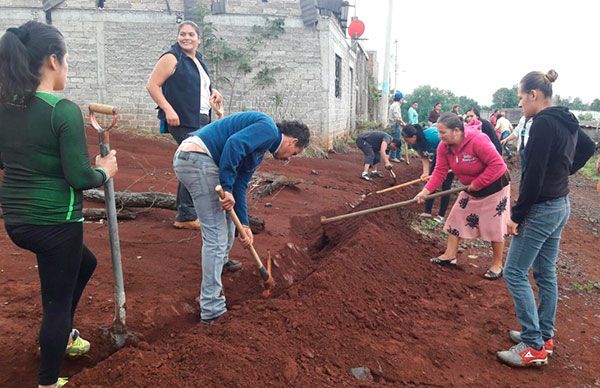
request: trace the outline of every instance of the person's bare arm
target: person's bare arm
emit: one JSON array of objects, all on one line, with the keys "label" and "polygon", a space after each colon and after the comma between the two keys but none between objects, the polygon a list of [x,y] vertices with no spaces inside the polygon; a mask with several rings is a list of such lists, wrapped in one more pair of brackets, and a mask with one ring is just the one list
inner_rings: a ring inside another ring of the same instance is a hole
[{"label": "person's bare arm", "polygon": [[165,113],[166,119],[169,126],[173,126],[175,127],[180,125],[179,118],[176,112],[167,100],[162,92],[161,87],[173,73],[177,64],[177,60],[175,56],[171,54],[166,54],[159,59],[148,80],[147,85],[147,89],[151,97]]},{"label": "person's bare arm", "polygon": [[381,159],[384,163],[384,165],[386,168],[391,167],[391,163],[390,162],[387,153],[386,155],[387,146],[388,148],[388,143],[384,140],[383,142],[382,140],[380,151]]}]

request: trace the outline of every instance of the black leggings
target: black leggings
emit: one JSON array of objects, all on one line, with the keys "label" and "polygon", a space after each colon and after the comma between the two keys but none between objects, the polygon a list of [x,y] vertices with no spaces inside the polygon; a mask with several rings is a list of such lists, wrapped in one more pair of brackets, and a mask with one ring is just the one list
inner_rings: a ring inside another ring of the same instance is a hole
[{"label": "black leggings", "polygon": [[96,258],[83,243],[83,223],[69,223],[56,225],[5,225],[8,234],[15,244],[36,254],[40,280],[43,311],[43,316],[39,334],[39,341],[41,349],[41,356],[38,379],[39,385],[48,385],[53,384],[57,381],[61,364],[64,357],[75,311],[82,293],[96,266]]}]

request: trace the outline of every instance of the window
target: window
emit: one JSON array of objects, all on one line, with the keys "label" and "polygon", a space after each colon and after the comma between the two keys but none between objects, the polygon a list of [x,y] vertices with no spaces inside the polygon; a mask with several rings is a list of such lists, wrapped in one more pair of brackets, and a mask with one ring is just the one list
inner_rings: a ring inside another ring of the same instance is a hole
[{"label": "window", "polygon": [[335,55],[335,97],[340,98],[341,98],[342,76],[342,59],[339,55]]},{"label": "window", "polygon": [[218,14],[222,14],[226,13],[226,0],[212,0],[211,7],[211,12],[213,15]]}]

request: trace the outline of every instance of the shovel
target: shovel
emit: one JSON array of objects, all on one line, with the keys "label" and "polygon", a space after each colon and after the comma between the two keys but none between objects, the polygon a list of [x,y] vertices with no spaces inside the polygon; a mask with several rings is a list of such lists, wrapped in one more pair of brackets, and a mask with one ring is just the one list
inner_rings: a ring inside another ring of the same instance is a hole
[{"label": "shovel", "polygon": [[397,183],[397,177],[391,166],[388,169],[390,175],[392,179],[393,180],[389,183],[392,185],[396,185]]},{"label": "shovel", "polygon": [[[323,216],[321,218],[321,224],[327,224],[333,222],[355,217],[373,213],[381,211],[388,210],[412,204],[417,202],[415,198],[408,200],[391,204],[363,210],[352,213],[327,218]],[[466,189],[466,187],[462,186],[457,188],[452,189],[429,195],[424,198],[426,200],[433,199],[439,197],[448,195],[462,191]]]},{"label": "shovel", "polygon": [[[252,244],[247,249],[250,251],[258,269],[261,277],[263,280],[263,288],[264,286],[263,296],[267,298],[271,295],[271,291],[274,286],[274,281],[271,272],[271,268],[270,251],[269,254],[269,259],[267,262],[268,268],[265,268],[260,258]],[[246,232],[237,215],[233,209],[228,212],[238,231],[238,232],[242,238],[246,238]],[[217,185],[215,189],[221,199],[225,199],[225,193],[221,185]]]},{"label": "shovel", "polygon": [[[114,189],[114,183],[111,177],[104,185],[106,210],[108,225],[114,281],[115,314],[111,329],[107,329],[107,333],[110,337],[114,346],[118,349],[124,347],[128,334],[126,327],[126,301],[123,276],[120,245]],[[109,132],[116,124],[119,117],[118,110],[112,106],[99,104],[90,104],[89,109],[89,117],[92,127],[98,131],[100,143],[100,153],[102,157],[106,156],[110,151],[109,138]],[[112,121],[110,125],[107,129],[103,129],[99,124],[96,118],[96,113],[108,115],[112,115]]]}]

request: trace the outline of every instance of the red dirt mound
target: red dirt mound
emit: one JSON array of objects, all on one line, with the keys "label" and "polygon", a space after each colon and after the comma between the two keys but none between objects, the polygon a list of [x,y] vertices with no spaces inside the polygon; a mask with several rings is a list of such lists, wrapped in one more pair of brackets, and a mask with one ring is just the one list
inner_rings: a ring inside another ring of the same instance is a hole
[{"label": "red dirt mound", "polygon": [[[275,260],[274,276],[277,284],[273,298],[260,299],[261,281],[246,253],[237,246],[233,254],[244,258],[244,270],[223,276],[230,312],[213,325],[198,324],[198,307],[194,300],[198,293],[200,274],[199,258],[200,240],[197,234],[171,229],[172,212],[148,209],[134,221],[120,223],[128,301],[128,328],[140,334],[140,340],[110,355],[107,341],[97,335],[96,327],[109,324],[112,311],[112,287],[106,229],[104,224],[86,224],[86,240],[103,261],[87,290],[77,319],[83,333],[87,332],[95,347],[88,358],[75,364],[66,361],[64,371],[75,374],[71,381],[74,386],[141,386],[158,385],[193,386],[322,386],[356,384],[426,386],[523,386],[533,381],[544,386],[594,384],[600,372],[596,359],[598,341],[584,332],[598,332],[600,324],[593,320],[599,306],[585,306],[586,300],[573,294],[568,303],[590,319],[573,322],[565,301],[559,308],[558,352],[545,369],[517,371],[498,364],[494,352],[511,346],[505,332],[517,326],[512,303],[502,282],[488,282],[481,278],[489,259],[475,268],[462,259],[459,269],[437,268],[427,260],[441,252],[444,243],[429,241],[409,228],[419,208],[415,206],[350,219],[321,227],[319,218],[403,200],[414,195],[417,187],[385,195],[369,195],[353,210],[346,203],[355,203],[360,195],[385,185],[383,181],[373,184],[359,180],[360,155],[333,155],[331,160],[296,159],[286,168],[271,159],[262,169],[305,179],[299,190],[284,190],[274,196],[250,202],[250,212],[265,219],[267,231],[256,236],[257,250],[263,255],[269,247]],[[0,288],[2,307],[1,322],[6,334],[0,340],[0,382],[6,383],[21,375],[28,384],[35,381],[34,335],[39,321],[38,290],[31,256],[13,248],[2,235],[0,263],[10,274],[3,273]],[[135,190],[174,191],[175,183],[168,173],[173,145],[118,134],[120,173],[117,184],[131,186]],[[420,172],[417,160],[411,165],[397,167],[398,181],[410,180]],[[367,366],[369,381],[359,382],[349,370]],[[138,148],[135,154],[128,151],[133,143]],[[481,256],[490,257],[485,248]]]}]

